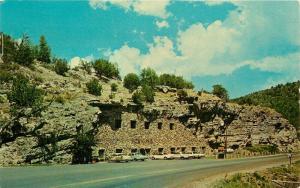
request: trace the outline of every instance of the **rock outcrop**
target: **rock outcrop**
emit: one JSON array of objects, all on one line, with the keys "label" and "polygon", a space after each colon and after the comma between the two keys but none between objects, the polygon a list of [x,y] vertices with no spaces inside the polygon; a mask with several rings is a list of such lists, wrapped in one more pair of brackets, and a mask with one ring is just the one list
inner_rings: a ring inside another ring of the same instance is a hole
[{"label": "rock outcrop", "polygon": [[[121,82],[117,80],[101,81],[103,91],[100,98],[87,93],[85,84],[96,76],[85,73],[82,69],[69,71],[66,77],[60,76],[49,70],[37,65],[35,71],[21,67],[22,73],[33,79],[38,77],[40,81],[39,87],[47,92],[44,102],[45,107],[39,116],[31,115],[33,109],[25,109],[20,117],[14,119],[10,115],[11,106],[7,98],[7,93],[9,86],[1,85],[0,90],[0,116],[1,131],[0,164],[3,165],[31,163],[73,163],[75,154],[74,150],[78,145],[78,135],[88,134],[93,136],[92,156],[99,159],[118,150],[127,153],[138,150],[145,153],[174,152],[178,150],[204,152],[209,155],[220,146],[224,146],[226,134],[228,147],[235,149],[241,149],[247,146],[263,144],[276,145],[281,152],[296,148],[298,141],[295,128],[277,112],[271,109],[254,106],[241,106],[236,104],[224,102],[217,97],[210,94],[198,94],[191,90],[187,90],[188,95],[183,99],[178,97],[176,89],[169,88],[164,86],[158,87],[155,96],[155,103],[145,103],[141,106],[134,104],[131,100],[131,93],[123,87]],[[114,98],[110,97],[112,92],[109,87],[112,82],[118,84],[118,91],[114,93]]]}]

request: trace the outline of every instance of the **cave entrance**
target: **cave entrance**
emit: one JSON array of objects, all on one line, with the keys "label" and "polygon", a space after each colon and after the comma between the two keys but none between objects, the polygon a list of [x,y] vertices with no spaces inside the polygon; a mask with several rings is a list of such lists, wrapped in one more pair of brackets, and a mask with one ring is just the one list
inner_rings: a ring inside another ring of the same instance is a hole
[{"label": "cave entrance", "polygon": [[150,125],[150,122],[148,121],[147,120],[144,124],[145,129],[149,129]]},{"label": "cave entrance", "polygon": [[98,154],[100,160],[104,160],[105,158],[105,149],[99,149]]},{"label": "cave entrance", "polygon": [[174,148],[171,148],[171,154],[175,154],[176,152],[176,148],[172,147]]},{"label": "cave entrance", "polygon": [[136,127],[137,121],[133,120],[131,120],[131,129],[136,129]]},{"label": "cave entrance", "polygon": [[123,151],[123,149],[116,149],[116,153],[122,153]]}]

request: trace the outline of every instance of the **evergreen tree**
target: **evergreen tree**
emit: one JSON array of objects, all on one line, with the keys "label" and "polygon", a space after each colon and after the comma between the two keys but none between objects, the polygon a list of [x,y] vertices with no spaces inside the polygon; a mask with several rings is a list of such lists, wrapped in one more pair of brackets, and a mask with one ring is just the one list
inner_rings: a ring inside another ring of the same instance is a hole
[{"label": "evergreen tree", "polygon": [[42,62],[47,63],[51,63],[51,51],[48,45],[44,36],[43,35],[40,37],[39,48],[38,55],[37,59]]},{"label": "evergreen tree", "polygon": [[16,56],[16,62],[22,65],[26,66],[30,66],[33,62],[34,58],[32,50],[30,43],[29,37],[26,35],[24,35],[20,44],[18,47],[17,53]]}]

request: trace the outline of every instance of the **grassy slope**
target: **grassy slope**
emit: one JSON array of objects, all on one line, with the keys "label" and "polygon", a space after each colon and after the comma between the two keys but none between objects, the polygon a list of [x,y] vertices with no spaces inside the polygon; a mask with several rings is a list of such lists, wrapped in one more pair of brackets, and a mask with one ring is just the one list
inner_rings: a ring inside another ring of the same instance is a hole
[{"label": "grassy slope", "polygon": [[[299,182],[300,178],[300,161],[297,161],[296,163],[291,166],[283,165],[279,167],[270,168],[266,170],[252,173],[239,173],[231,176],[227,179],[220,180],[220,181],[216,183],[213,187],[216,188],[258,188],[262,187],[269,188],[273,188],[275,184],[271,182],[273,181],[271,180],[291,181],[295,182]],[[294,186],[288,185],[285,186],[289,186],[293,187]]]}]

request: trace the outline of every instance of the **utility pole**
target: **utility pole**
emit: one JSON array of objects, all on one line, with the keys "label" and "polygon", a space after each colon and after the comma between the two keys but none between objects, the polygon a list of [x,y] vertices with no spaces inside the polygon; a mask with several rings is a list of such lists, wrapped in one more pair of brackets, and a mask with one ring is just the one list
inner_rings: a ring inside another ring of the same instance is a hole
[{"label": "utility pole", "polygon": [[4,36],[2,31],[0,34],[0,46],[1,50],[0,55],[0,59],[2,60],[4,52]]}]

